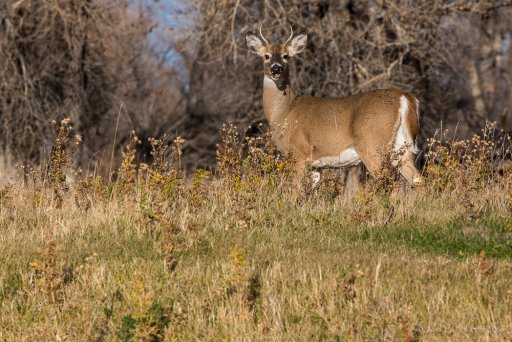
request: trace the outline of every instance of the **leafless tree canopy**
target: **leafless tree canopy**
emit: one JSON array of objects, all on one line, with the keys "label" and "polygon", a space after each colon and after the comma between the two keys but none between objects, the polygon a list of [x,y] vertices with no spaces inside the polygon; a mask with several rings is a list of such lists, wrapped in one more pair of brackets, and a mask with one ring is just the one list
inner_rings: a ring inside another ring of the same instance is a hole
[{"label": "leafless tree canopy", "polygon": [[442,121],[444,127],[457,127],[459,134],[464,135],[480,129],[487,120],[497,121],[505,129],[512,130],[511,114],[512,22],[512,1],[365,0],[225,0],[184,2],[187,6],[176,15],[176,23],[160,24],[163,38],[181,58],[171,65],[155,54],[148,41],[148,33],[157,26],[154,18],[130,5],[128,0],[28,0],[22,1],[6,0],[0,6],[0,143],[18,158],[27,161],[39,161],[51,140],[48,121],[68,116],[85,138],[80,157],[82,164],[110,158],[110,149],[126,142],[132,129],[142,138],[170,133],[186,137],[184,163],[188,168],[212,166],[219,127],[225,122],[234,122],[251,134],[248,127],[263,120],[261,105],[261,61],[248,53],[243,36],[263,23],[265,36],[272,42],[281,43],[288,37],[290,24],[296,32],[308,32],[308,47],[294,62],[292,84],[298,93],[320,96],[343,96],[377,88],[394,87],[412,92],[421,99],[422,139],[433,134]]},{"label": "leafless tree canopy", "polygon": [[24,1],[5,1],[0,6],[0,143],[23,162],[36,162],[45,156],[52,140],[49,121],[69,117],[77,130],[84,135],[84,143],[80,158],[83,164],[109,157],[117,125],[117,146],[128,140],[130,130],[135,129],[142,136],[159,136],[175,121],[174,110],[179,103],[179,92],[172,91],[174,75],[152,52],[148,45],[147,36],[153,25],[147,16],[129,6],[129,2],[124,0],[106,1],[84,0],[28,0]]}]

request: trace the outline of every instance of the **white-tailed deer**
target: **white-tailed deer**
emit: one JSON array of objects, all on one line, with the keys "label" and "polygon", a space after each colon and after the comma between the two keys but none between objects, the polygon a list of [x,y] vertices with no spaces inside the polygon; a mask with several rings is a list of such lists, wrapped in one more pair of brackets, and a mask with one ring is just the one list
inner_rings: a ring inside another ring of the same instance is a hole
[{"label": "white-tailed deer", "polygon": [[[364,163],[370,173],[375,175],[381,167],[386,150],[391,149],[401,154],[400,160],[394,161],[400,172],[412,186],[418,185],[422,179],[420,174],[414,165],[414,157],[413,153],[417,153],[416,138],[419,126],[417,99],[411,94],[393,89],[377,90],[341,98],[324,98],[296,95],[289,86],[289,61],[306,47],[307,35],[303,33],[293,36],[293,30],[287,41],[280,45],[269,44],[262,34],[260,25],[260,37],[251,32],[246,34],[246,42],[250,51],[262,57],[264,64],[264,79],[263,102],[264,113],[272,128],[274,141],[278,149],[285,155],[291,153],[296,161],[296,170],[300,175],[308,162],[313,168],[334,167],[345,167]],[[320,174],[315,171],[313,178],[316,184],[319,180]]]}]

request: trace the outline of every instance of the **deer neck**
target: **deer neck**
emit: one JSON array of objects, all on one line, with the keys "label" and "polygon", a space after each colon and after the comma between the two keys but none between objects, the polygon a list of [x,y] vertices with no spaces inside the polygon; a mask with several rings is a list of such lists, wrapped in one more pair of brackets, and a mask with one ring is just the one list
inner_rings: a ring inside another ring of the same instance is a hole
[{"label": "deer neck", "polygon": [[291,89],[288,77],[284,78],[280,83],[277,83],[267,76],[264,76],[263,97],[263,107],[265,116],[271,126],[278,125],[286,118],[287,114],[290,110],[292,103],[296,96]]}]

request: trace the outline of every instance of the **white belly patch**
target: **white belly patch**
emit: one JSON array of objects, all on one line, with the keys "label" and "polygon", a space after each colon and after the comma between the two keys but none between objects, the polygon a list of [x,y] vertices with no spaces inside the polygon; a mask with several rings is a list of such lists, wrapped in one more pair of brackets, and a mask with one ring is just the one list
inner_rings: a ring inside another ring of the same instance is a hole
[{"label": "white belly patch", "polygon": [[322,158],[315,160],[311,163],[311,166],[316,168],[327,167],[344,167],[353,166],[361,163],[361,160],[355,149],[351,147],[341,152],[339,155],[322,157]]}]

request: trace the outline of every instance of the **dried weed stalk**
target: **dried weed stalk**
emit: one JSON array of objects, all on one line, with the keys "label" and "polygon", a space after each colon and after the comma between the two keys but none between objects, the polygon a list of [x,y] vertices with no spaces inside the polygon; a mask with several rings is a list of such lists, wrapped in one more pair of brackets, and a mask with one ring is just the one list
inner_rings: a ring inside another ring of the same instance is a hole
[{"label": "dried weed stalk", "polygon": [[[54,191],[57,208],[62,208],[63,193],[68,191],[69,187],[66,178],[67,173],[71,165],[75,153],[82,140],[81,135],[77,134],[73,136],[73,129],[70,123],[70,119],[66,118],[61,121],[56,134],[55,145],[52,150],[49,163],[47,169],[46,179],[48,184]],[[56,129],[57,125],[55,121],[52,121],[53,128]]]}]

